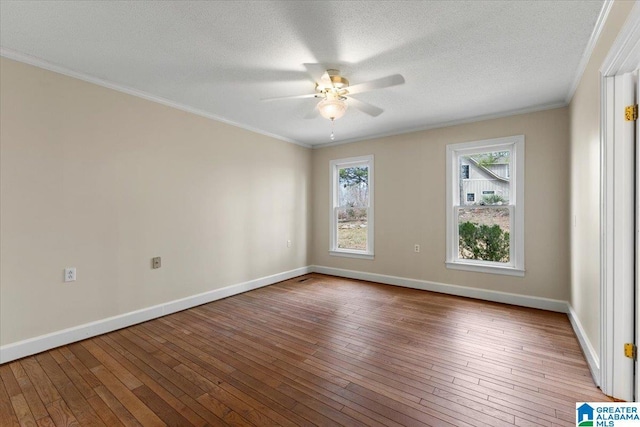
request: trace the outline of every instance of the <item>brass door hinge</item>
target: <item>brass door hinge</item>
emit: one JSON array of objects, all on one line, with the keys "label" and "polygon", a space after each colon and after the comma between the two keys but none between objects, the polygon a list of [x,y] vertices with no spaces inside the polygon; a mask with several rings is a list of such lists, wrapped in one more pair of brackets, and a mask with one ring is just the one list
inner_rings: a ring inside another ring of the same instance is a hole
[{"label": "brass door hinge", "polygon": [[625,121],[633,121],[637,120],[638,116],[638,104],[634,104],[636,105],[632,105],[625,107]]},{"label": "brass door hinge", "polygon": [[625,357],[634,359],[635,360],[637,356],[637,352],[636,347],[633,343],[625,343],[624,345],[624,349]]}]

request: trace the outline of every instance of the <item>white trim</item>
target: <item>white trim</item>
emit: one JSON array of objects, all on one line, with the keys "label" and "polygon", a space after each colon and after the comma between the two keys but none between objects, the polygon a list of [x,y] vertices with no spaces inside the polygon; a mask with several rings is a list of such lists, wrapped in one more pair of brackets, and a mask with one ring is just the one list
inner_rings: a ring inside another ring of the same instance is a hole
[{"label": "white trim", "polygon": [[592,345],[575,311],[571,305],[567,303],[568,307],[568,317],[574,331],[584,354],[594,382],[598,386],[600,386],[601,373],[600,372],[600,366],[598,354]]},{"label": "white trim", "polygon": [[310,267],[313,273],[318,273],[385,284],[429,291],[501,303],[565,313],[569,312],[568,302],[560,300],[510,293],[443,283],[359,271],[314,265]]},{"label": "white trim", "polygon": [[584,72],[599,38],[610,11],[613,5],[613,0],[606,0],[603,4],[597,19],[596,23],[586,47],[581,58],[572,83],[565,99],[567,105],[571,101],[583,76]]},{"label": "white trim", "polygon": [[312,268],[307,266],[292,270],[232,285],[150,307],[92,322],[6,345],[0,347],[0,364],[4,363],[74,342],[82,340],[150,320],[193,307],[269,285],[310,273]]},{"label": "white trim", "polygon": [[620,31],[601,66],[600,71],[603,77],[611,76],[634,71],[640,64],[640,2],[636,2],[630,13],[623,27]]},{"label": "white trim", "polygon": [[[637,172],[640,167],[640,150],[635,149],[635,161],[634,194],[635,198],[634,227],[634,233],[635,237],[634,248],[635,253],[634,260],[635,273],[634,278],[634,299],[635,329],[634,342],[637,346],[640,342],[640,320],[637,311],[640,310],[640,292],[638,292],[640,281],[640,186],[640,173]],[[634,383],[634,399],[636,402],[640,401],[640,365],[636,356],[634,363],[635,382]],[[635,82],[636,86],[635,101],[637,105],[640,101],[640,69],[636,69],[635,74]],[[637,147],[640,140],[640,120],[636,120],[635,133],[635,146]]]},{"label": "white trim", "polygon": [[351,258],[363,259],[374,260],[374,254],[370,253],[352,251],[344,250],[330,250],[329,253],[331,256],[335,256]]},{"label": "white trim", "polygon": [[599,383],[603,392],[610,395],[613,385],[613,343],[614,335],[613,308],[614,296],[613,275],[614,271],[613,266],[614,259],[613,255],[614,235],[612,231],[614,226],[613,217],[614,206],[613,189],[614,180],[612,176],[614,168],[613,144],[606,141],[613,141],[613,96],[607,95],[613,92],[614,78],[602,78],[601,83],[601,97],[600,156],[600,246],[600,313],[601,317],[600,326],[600,344],[601,378]]},{"label": "white trim", "polygon": [[[374,212],[374,199],[375,195],[374,184],[375,179],[374,164],[374,155],[365,155],[362,156],[331,160],[329,165],[330,169],[329,173],[330,180],[330,184],[329,188],[330,192],[330,213],[329,217],[330,243],[329,251],[330,255],[364,259],[374,259],[374,231],[375,227]],[[365,251],[358,251],[338,248],[337,241],[337,220],[338,198],[337,188],[338,180],[338,170],[343,167],[348,167],[351,166],[368,166],[368,190],[367,223],[367,247]]]},{"label": "white trim", "polygon": [[136,89],[132,88],[113,82],[69,69],[32,56],[21,53],[4,47],[0,47],[0,56],[70,77],[120,92],[173,108],[207,118],[272,138],[302,146],[306,148],[311,148],[311,145],[303,143],[236,122],[227,119],[200,109],[183,104]]},{"label": "white trim", "polygon": [[633,138],[634,126],[629,122],[625,122],[622,116],[622,106],[632,102],[630,98],[625,102],[623,93],[631,87],[627,78],[624,84],[621,75],[609,77],[603,77],[601,81],[601,180],[600,257],[600,299],[601,321],[600,327],[601,341],[600,357],[601,363],[601,388],[605,394],[628,401],[632,401],[632,387],[631,380],[633,369],[622,353],[623,343],[633,341],[633,326],[634,247],[633,225],[634,221],[634,153]]},{"label": "white trim", "polygon": [[[616,315],[614,308],[617,287],[614,282],[614,246],[615,242],[614,221],[615,200],[614,196],[616,169],[614,158],[614,141],[615,122],[613,114],[614,99],[614,87],[613,76],[632,71],[637,67],[640,60],[640,2],[636,2],[624,25],[618,34],[600,68],[600,85],[601,89],[600,104],[600,237],[600,386],[604,394],[613,395],[614,356],[615,352],[614,338]],[[618,322],[623,320],[618,318]]]},{"label": "white trim", "polygon": [[493,265],[487,265],[477,264],[470,262],[461,263],[453,261],[454,262],[445,262],[447,268],[452,269],[484,273],[506,275],[522,277],[526,276],[525,275],[525,270],[521,270],[516,268],[509,267],[505,267]]},{"label": "white trim", "polygon": [[628,73],[623,75],[616,75],[614,85],[615,112],[614,125],[614,187],[613,196],[615,200],[613,221],[614,225],[613,268],[614,297],[613,308],[615,315],[613,348],[618,350],[613,353],[613,387],[611,396],[628,401],[633,401],[633,361],[625,356],[622,350],[625,343],[634,342],[634,306],[635,238],[634,234],[635,210],[634,192],[635,170],[635,124],[624,120],[624,106],[632,104],[635,98],[634,76]]}]

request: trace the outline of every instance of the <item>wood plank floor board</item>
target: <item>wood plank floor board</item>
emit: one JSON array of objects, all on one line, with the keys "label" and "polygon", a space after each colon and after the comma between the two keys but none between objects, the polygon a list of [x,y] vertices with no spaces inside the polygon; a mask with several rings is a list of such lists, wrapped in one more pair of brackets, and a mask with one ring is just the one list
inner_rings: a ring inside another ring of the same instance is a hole
[{"label": "wood plank floor board", "polygon": [[46,417],[38,420],[37,419],[37,423],[38,427],[56,427],[55,423],[54,422],[51,418],[52,417]]},{"label": "wood plank floor board", "polygon": [[[226,409],[217,412],[224,412],[223,416],[230,411],[234,411],[244,415],[248,419],[256,418],[264,424],[277,424],[296,425],[284,418],[277,412],[259,402],[244,395],[241,399],[223,389],[191,369],[185,365],[180,365],[176,370],[180,373],[208,390],[206,399],[209,404],[213,404],[212,398],[216,400],[215,404],[218,408],[222,407]],[[270,422],[265,421],[270,419]]]},{"label": "wood plank floor board", "polygon": [[50,415],[52,420],[56,426],[71,427],[81,426],[63,399],[59,399],[47,404],[46,408]]},{"label": "wood plank floor board", "polygon": [[113,351],[108,352],[101,348],[99,344],[100,340],[88,340],[83,342],[83,346],[99,361],[103,367],[107,369],[121,382],[130,390],[136,389],[144,384],[132,373],[118,362],[112,355]]},{"label": "wood plank floor board", "polygon": [[[188,420],[192,424],[197,426],[206,425],[205,420],[199,414],[204,408],[197,407],[197,412],[188,407],[184,402],[179,399],[185,393],[173,394],[169,391],[171,384],[169,381],[156,381],[132,364],[119,353],[115,348],[108,345],[108,337],[104,336],[100,340],[96,340],[99,346],[108,351],[113,348],[112,353],[116,359],[120,359],[123,367],[127,369],[137,377],[151,392],[157,395],[175,411]],[[133,390],[135,395],[141,398],[137,391],[139,387]],[[145,393],[144,396],[149,396],[149,393]]]},{"label": "wood plank floor board", "polygon": [[341,411],[355,419],[360,421],[369,426],[381,427],[383,426],[398,427],[401,425],[393,421],[366,407],[347,397],[342,396],[352,393],[331,383],[319,381],[310,382],[300,378],[295,378],[297,382],[320,395],[325,396],[343,405]]},{"label": "wood plank floor board", "polygon": [[133,393],[110,372],[102,366],[97,366],[91,370],[96,376],[122,405],[143,425],[147,425],[160,426],[164,424],[160,418]]},{"label": "wood plank floor board", "polygon": [[111,334],[101,337],[102,342],[101,346],[105,346],[105,349],[109,348],[113,349],[113,357],[117,359],[125,368],[139,379],[143,384],[152,384],[156,383],[174,396],[179,398],[185,393],[181,388],[143,361],[127,350],[128,346],[128,342],[124,338],[117,334]]},{"label": "wood plank floor board", "polygon": [[[301,419],[287,408],[270,399],[266,400],[259,392],[227,375],[236,369],[225,369],[219,370],[219,365],[201,363],[199,359],[188,352],[184,351],[181,346],[177,346],[173,343],[167,343],[167,346],[172,348],[178,353],[185,357],[182,364],[176,370],[204,388],[208,387],[208,393],[240,412],[246,410],[246,405],[255,408],[269,418],[273,419],[280,425],[305,425],[306,421]],[[292,424],[289,419],[293,420],[298,422]],[[194,378],[194,374],[199,375]],[[275,408],[278,412],[271,409]]]},{"label": "wood plank floor board", "polygon": [[[115,395],[113,395],[106,386],[101,385],[94,388],[94,391],[117,418],[119,422],[128,427],[137,427],[141,425],[131,413],[118,399]],[[95,409],[98,404],[94,404],[91,406]]]},{"label": "wood plank floor board", "polygon": [[11,427],[20,425],[18,419],[18,418],[12,403],[11,398],[7,392],[4,383],[4,381],[0,381],[0,425],[4,427],[4,426]]},{"label": "wood plank floor board", "polygon": [[[48,413],[45,407],[32,384],[29,378],[24,373],[24,376],[15,376],[22,390],[24,396],[27,401],[33,415],[36,421],[42,418],[48,417]],[[16,366],[20,367],[18,363],[12,364],[12,368]]]},{"label": "wood plank floor board", "polygon": [[9,397],[18,396],[16,395],[22,394],[22,390],[9,364],[4,365],[0,366],[0,377],[4,385],[6,391]]},{"label": "wood plank floor board", "polygon": [[150,389],[147,385],[143,385],[131,391],[168,426],[177,427],[182,426],[193,425],[204,426],[204,419],[197,417],[200,419],[195,423],[191,422],[181,415],[164,400]]},{"label": "wood plank floor board", "polygon": [[19,422],[21,426],[36,426],[37,424],[35,419],[23,394],[19,394],[11,397],[11,403]]},{"label": "wood plank floor board", "polygon": [[59,365],[65,374],[69,379],[75,386],[85,399],[88,399],[97,395],[93,389],[67,359],[61,363]]},{"label": "wood plank floor board", "polygon": [[92,397],[88,397],[86,400],[100,418],[105,425],[109,427],[117,427],[125,425],[120,421],[116,415],[96,393]]},{"label": "wood plank floor board", "polygon": [[81,425],[86,425],[105,426],[100,419],[73,382],[63,371],[50,352],[46,352],[40,354],[35,357],[38,362],[54,385],[64,401],[75,417]]},{"label": "wood plank floor board", "polygon": [[584,357],[566,315],[403,288],[315,274],[310,274],[227,298],[0,366],[0,426],[212,426],[364,426],[387,427],[412,426],[539,427],[574,426],[576,401],[609,401],[594,385]]},{"label": "wood plank floor board", "polygon": [[45,405],[48,405],[54,402],[61,400],[61,396],[33,355],[20,361],[21,366],[27,374],[35,388],[40,398]]}]

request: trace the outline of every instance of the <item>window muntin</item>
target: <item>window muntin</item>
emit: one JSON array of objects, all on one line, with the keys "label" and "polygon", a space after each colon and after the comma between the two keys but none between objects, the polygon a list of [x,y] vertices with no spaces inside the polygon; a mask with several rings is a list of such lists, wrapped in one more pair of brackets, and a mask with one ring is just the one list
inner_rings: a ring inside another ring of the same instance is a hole
[{"label": "window muntin", "polygon": [[373,155],[353,158],[330,161],[331,181],[331,219],[330,254],[366,258],[373,259]]},{"label": "window muntin", "polygon": [[524,275],[524,246],[523,242],[524,220],[523,210],[524,144],[524,136],[511,137],[457,144],[447,145],[447,252],[446,265],[450,268],[518,275]]}]

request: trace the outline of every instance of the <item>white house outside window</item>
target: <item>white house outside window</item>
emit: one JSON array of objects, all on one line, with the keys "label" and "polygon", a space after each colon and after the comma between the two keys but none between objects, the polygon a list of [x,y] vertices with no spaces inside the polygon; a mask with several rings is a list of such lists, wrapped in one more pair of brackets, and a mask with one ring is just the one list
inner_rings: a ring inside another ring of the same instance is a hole
[{"label": "white house outside window", "polygon": [[446,264],[448,268],[493,273],[524,276],[524,135],[447,145],[447,245]]},{"label": "white house outside window", "polygon": [[374,235],[373,186],[373,156],[364,156],[330,161],[331,218],[330,225],[330,255],[373,259],[374,251],[373,239]]}]

